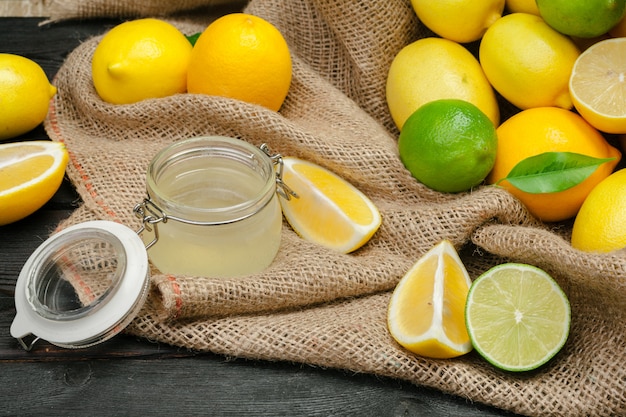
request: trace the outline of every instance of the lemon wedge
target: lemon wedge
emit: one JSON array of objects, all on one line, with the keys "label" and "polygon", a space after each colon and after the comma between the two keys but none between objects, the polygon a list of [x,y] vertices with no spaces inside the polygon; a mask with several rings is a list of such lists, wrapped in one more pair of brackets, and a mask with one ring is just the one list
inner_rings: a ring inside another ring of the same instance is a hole
[{"label": "lemon wedge", "polygon": [[64,144],[50,141],[27,141],[4,144],[0,145],[0,226],[15,222],[33,213],[49,201],[61,185],[69,158]]},{"label": "lemon wedge", "polygon": [[298,198],[280,199],[284,216],[295,232],[305,239],[343,253],[349,253],[363,246],[377,231],[382,221],[380,213],[372,201],[358,189],[336,174],[316,164],[293,157],[283,157],[283,181],[297,194]]},{"label": "lemon wedge", "polygon": [[465,302],[471,283],[470,277],[455,248],[448,240],[443,240],[420,258],[399,282],[392,295],[388,309],[388,328],[391,335],[401,346],[414,353],[424,357],[445,359],[460,356],[472,350],[472,345],[465,325]]}]

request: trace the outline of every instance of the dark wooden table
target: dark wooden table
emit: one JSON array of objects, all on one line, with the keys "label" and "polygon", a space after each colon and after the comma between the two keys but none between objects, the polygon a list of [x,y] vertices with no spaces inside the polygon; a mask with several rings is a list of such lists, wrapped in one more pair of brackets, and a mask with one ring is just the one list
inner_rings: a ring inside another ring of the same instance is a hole
[{"label": "dark wooden table", "polygon": [[[17,223],[0,227],[0,415],[56,416],[175,415],[282,415],[443,416],[508,416],[512,414],[401,381],[289,363],[274,363],[227,358],[218,355],[196,352],[121,335],[99,346],[77,350],[62,349],[40,341],[31,352],[25,352],[10,335],[9,328],[15,313],[13,294],[18,274],[26,259],[62,219],[68,216],[81,200],[67,180],[53,199],[36,213]],[[40,27],[41,18],[0,18],[0,52],[21,54],[38,62],[51,79],[69,52],[83,40],[103,32],[118,22],[110,20],[70,21]],[[41,126],[16,140],[47,139],[46,133]]]}]

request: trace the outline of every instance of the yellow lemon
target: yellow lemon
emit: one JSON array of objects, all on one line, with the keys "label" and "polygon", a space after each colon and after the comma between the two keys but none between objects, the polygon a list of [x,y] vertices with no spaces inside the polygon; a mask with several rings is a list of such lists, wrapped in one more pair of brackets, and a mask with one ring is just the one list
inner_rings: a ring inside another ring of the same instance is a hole
[{"label": "yellow lemon", "polygon": [[286,219],[296,233],[308,240],[342,253],[349,253],[359,248],[367,242],[378,229],[382,221],[380,213],[372,201],[358,189],[334,173],[316,164],[293,157],[284,157],[283,162],[283,181],[298,195],[288,200],[280,198],[281,206]]},{"label": "yellow lemon", "polygon": [[525,13],[514,13],[503,17],[488,29],[481,42],[479,50],[479,59],[487,78],[496,90],[511,103],[521,109],[546,106],[553,106],[569,109],[573,106],[568,87],[571,70],[580,53],[579,49],[571,39],[553,29],[538,16]]},{"label": "yellow lemon", "polygon": [[614,158],[613,160],[600,165],[592,175],[574,187],[555,193],[527,193],[516,188],[507,181],[498,183],[524,203],[531,213],[540,219],[548,222],[565,220],[575,216],[587,196],[596,185],[610,174],[621,158],[621,153],[607,142],[604,137],[581,117],[572,111],[554,107],[544,107],[524,110],[505,121],[497,128],[498,145],[494,167],[486,180],[490,183],[495,183],[506,177],[513,168],[523,159],[546,152],[571,152],[598,158]]},{"label": "yellow lemon", "polygon": [[408,350],[421,356],[433,358],[451,358],[465,354],[473,349],[465,326],[465,311],[466,299],[471,283],[468,273],[453,245],[445,239],[431,249],[419,259],[399,282],[394,290],[389,304],[387,325],[390,333],[397,342]]},{"label": "yellow lemon", "polygon": [[281,32],[273,25],[260,17],[243,13],[232,13],[217,19],[206,28],[197,40],[193,49],[188,77],[188,89],[190,93],[197,93],[227,97],[263,106],[275,111],[279,110],[288,93],[292,76],[292,64],[289,47]]},{"label": "yellow lemon", "polygon": [[575,220],[572,231],[571,243],[573,247],[584,251],[595,252],[608,252],[621,249],[626,247],[626,169],[621,169],[607,177],[592,190],[585,200]]},{"label": "yellow lemon", "polygon": [[464,47],[458,43],[446,39],[430,37],[418,40],[402,48],[394,58],[389,69],[386,84],[386,98],[390,113],[397,127],[401,129],[408,117],[423,104],[439,99],[458,99],[467,101],[478,107],[497,127],[500,116],[497,100],[493,90],[475,57]]},{"label": "yellow lemon", "polygon": [[128,104],[151,98],[159,98],[186,92],[187,72],[192,46],[188,39],[173,24],[157,19],[147,18],[125,22],[116,26],[105,34],[97,46],[92,59],[92,77],[96,91],[103,100],[115,104]]},{"label": "yellow lemon", "polygon": [[506,0],[506,9],[511,13],[527,13],[536,15],[540,15],[536,2],[536,0]]},{"label": "yellow lemon", "polygon": [[56,93],[56,87],[50,84],[44,71],[37,63],[27,58],[17,55],[0,53],[0,140],[12,138],[28,132],[43,122],[47,115],[50,98]]},{"label": "yellow lemon", "polygon": [[485,0],[481,1],[465,0],[411,0],[414,11],[418,17],[427,27],[440,36],[461,43],[473,42],[481,38],[489,26],[501,17],[505,4],[505,0]]},{"label": "yellow lemon", "polygon": [[626,133],[626,91],[626,59],[626,38],[615,38],[601,41],[593,45],[581,54],[575,63],[570,77],[569,86],[572,98],[577,111],[592,125],[602,131],[609,133]]},{"label": "yellow lemon", "polygon": [[53,196],[60,186],[64,176],[68,160],[68,154],[63,143],[45,141],[27,141],[4,144],[0,145],[0,225],[5,225],[21,219],[33,213],[40,208]]}]

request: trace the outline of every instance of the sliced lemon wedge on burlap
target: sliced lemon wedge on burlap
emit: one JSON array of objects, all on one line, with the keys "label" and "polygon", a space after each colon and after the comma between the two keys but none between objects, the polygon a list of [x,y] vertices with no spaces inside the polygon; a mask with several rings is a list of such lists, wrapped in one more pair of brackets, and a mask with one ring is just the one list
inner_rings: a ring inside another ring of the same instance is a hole
[{"label": "sliced lemon wedge on burlap", "polygon": [[471,351],[472,346],[465,324],[465,302],[471,283],[470,277],[455,248],[448,240],[443,240],[423,255],[412,267],[398,283],[391,297],[388,309],[388,328],[391,335],[401,346],[418,355],[431,358],[450,358],[460,356]]},{"label": "sliced lemon wedge on burlap", "polygon": [[50,141],[25,141],[0,145],[0,225],[5,225],[21,219],[33,213],[49,201],[61,185],[69,158],[64,144]]},{"label": "sliced lemon wedge on burlap", "polygon": [[289,199],[279,198],[284,216],[295,232],[305,239],[343,253],[348,253],[356,250],[368,242],[378,229],[382,221],[380,213],[372,201],[363,193],[351,184],[336,174],[314,163],[292,157],[283,157],[283,182],[298,195]]}]

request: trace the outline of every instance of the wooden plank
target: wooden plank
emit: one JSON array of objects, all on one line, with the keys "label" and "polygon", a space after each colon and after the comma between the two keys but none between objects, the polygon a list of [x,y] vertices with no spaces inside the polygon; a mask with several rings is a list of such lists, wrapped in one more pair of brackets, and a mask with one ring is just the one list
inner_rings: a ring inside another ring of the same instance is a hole
[{"label": "wooden plank", "polygon": [[[229,361],[217,356],[205,355],[199,358],[147,361],[143,360],[101,361],[87,360],[79,362],[30,364],[19,363],[3,364],[0,385],[7,388],[0,392],[3,415],[88,415],[93,417],[118,415],[141,416],[145,415],[206,416],[248,415],[259,416],[460,416],[471,417],[504,415],[473,404],[470,408],[465,401],[396,381],[384,380],[368,375],[348,375],[341,371],[327,370],[322,371],[306,366],[254,362],[239,360]],[[15,400],[15,393],[19,393],[19,401]]]}]

